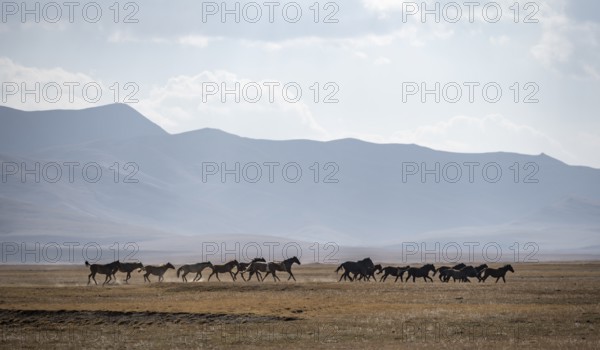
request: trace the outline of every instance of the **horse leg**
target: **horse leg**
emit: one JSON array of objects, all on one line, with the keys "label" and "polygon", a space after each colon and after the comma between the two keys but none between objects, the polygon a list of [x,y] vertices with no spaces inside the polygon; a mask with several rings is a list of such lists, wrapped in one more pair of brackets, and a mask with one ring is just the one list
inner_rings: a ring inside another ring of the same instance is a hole
[{"label": "horse leg", "polygon": [[504,274],[502,277],[504,283],[506,283]]},{"label": "horse leg", "polygon": [[110,275],[111,274],[107,274],[105,278],[105,280],[103,284],[101,285],[103,286],[108,282],[109,282],[111,278]]},{"label": "horse leg", "polygon": [[273,271],[272,274],[273,277],[275,282],[278,281],[280,281],[279,277],[277,276],[275,271]]},{"label": "horse leg", "polygon": [[495,283],[497,283],[499,281],[500,277],[497,278]]},{"label": "horse leg", "polygon": [[287,272],[291,275],[288,277],[288,282],[290,278],[294,278],[293,279],[295,282],[296,280],[294,276],[291,271],[289,271]]},{"label": "horse leg", "polygon": [[128,283],[128,281],[131,277],[131,272],[127,272],[126,278],[125,281],[127,285]]},{"label": "horse leg", "polygon": [[232,273],[234,272],[229,271],[231,272],[229,272],[231,276],[233,281],[235,282],[236,280],[236,278],[234,274]]},{"label": "horse leg", "polygon": [[89,285],[91,281],[89,280],[92,278],[93,278],[96,285],[97,285],[97,283],[94,277],[95,274],[94,273],[90,273],[90,275],[88,277],[88,285]]}]

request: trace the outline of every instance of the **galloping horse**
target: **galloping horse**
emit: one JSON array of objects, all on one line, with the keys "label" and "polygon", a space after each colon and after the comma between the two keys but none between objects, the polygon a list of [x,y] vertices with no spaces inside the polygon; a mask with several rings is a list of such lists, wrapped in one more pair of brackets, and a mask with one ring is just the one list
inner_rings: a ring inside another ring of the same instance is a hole
[{"label": "galloping horse", "polygon": [[252,263],[259,262],[266,262],[266,260],[265,259],[261,257],[262,258],[256,258],[252,259],[250,263],[239,263],[237,270],[234,275],[237,278],[238,273],[241,273],[241,276],[244,281],[245,281],[245,276],[244,278],[243,274],[248,268]]},{"label": "galloping horse", "polygon": [[170,269],[175,269],[175,267],[170,263],[168,263],[160,266],[156,266],[148,265],[141,269],[147,272],[144,275],[144,282],[148,281],[150,283],[149,275],[155,275],[159,277],[159,282],[163,282],[163,276],[169,268]]},{"label": "galloping horse", "polygon": [[465,272],[467,278],[468,277],[477,278],[480,282],[481,280],[481,275],[482,271],[486,269],[488,267],[487,264],[483,264],[476,267],[470,266],[468,266],[462,269],[461,270]]},{"label": "galloping horse", "polygon": [[467,273],[469,270],[469,268],[474,270],[475,271],[473,267],[471,265],[470,267],[466,267],[460,270],[450,269],[443,271],[445,278],[444,282],[448,282],[450,278],[453,278],[453,282],[456,282],[456,280],[459,280],[459,282],[469,282],[470,284],[470,280],[466,277],[468,277]]},{"label": "galloping horse", "polygon": [[446,266],[442,266],[435,270],[433,276],[435,276],[438,272],[440,273],[439,276],[440,281],[445,282],[443,281],[447,282],[447,280],[444,280],[445,275],[442,273],[446,270],[451,269],[460,270],[467,266],[463,263],[460,263],[452,267]]},{"label": "galloping horse", "polygon": [[177,271],[177,275],[178,279],[182,272],[182,279],[184,282],[188,282],[186,275],[191,272],[196,273],[196,275],[193,280],[193,282],[202,279],[202,271],[206,268],[212,268],[213,266],[211,262],[200,262],[202,263],[190,264],[181,266]]},{"label": "galloping horse", "polygon": [[229,273],[231,276],[233,281],[237,280],[236,279],[236,278],[232,271],[234,267],[239,268],[239,264],[237,260],[233,260],[223,265],[213,265],[212,270],[213,268],[213,272],[209,276],[208,281],[210,281],[210,278],[214,275],[216,275],[216,278],[220,281],[218,273]]},{"label": "galloping horse", "polygon": [[498,269],[495,269],[487,268],[484,272],[482,279],[483,283],[490,276],[496,278],[496,284],[500,278],[502,278],[504,283],[506,282],[505,280],[505,276],[508,270],[514,273],[514,270],[510,264],[502,267]]},{"label": "galloping horse", "polygon": [[[135,263],[120,263],[118,270],[120,272],[127,273],[126,277],[125,282],[128,283],[128,281],[131,277],[131,272],[135,271],[134,270],[143,268],[143,264],[139,262]],[[113,276],[116,280],[116,275],[115,277],[113,273]]]},{"label": "galloping horse", "polygon": [[433,279],[428,275],[430,270],[431,271],[435,272],[435,266],[432,264],[426,264],[420,268],[416,268],[412,267],[407,270],[408,274],[406,279],[405,282],[406,282],[412,277],[414,283],[416,278],[416,277],[423,278],[425,278],[424,279],[426,283],[428,278],[433,283]]},{"label": "galloping horse", "polygon": [[[257,279],[262,282],[264,279],[261,274],[261,272],[266,273],[268,270],[268,264],[265,262],[257,261],[252,263],[243,271],[241,271],[241,275],[244,280],[246,281],[250,281],[253,275],[256,275]],[[249,276],[247,280],[245,279],[244,274],[244,273],[249,272]]]},{"label": "galloping horse", "polygon": [[345,262],[338,266],[338,267],[335,271],[336,273],[343,268],[344,272],[338,281],[339,283],[343,278],[344,280],[348,279],[351,281],[355,280],[349,275],[352,273],[356,276],[360,274],[362,276],[367,276],[370,268],[374,268],[374,264],[370,258],[366,258],[359,261],[349,261]]},{"label": "galloping horse", "polygon": [[295,255],[294,257],[287,259],[282,262],[269,262],[267,265],[267,271],[264,277],[263,276],[263,281],[271,273],[275,281],[280,281],[279,277],[276,275],[276,271],[284,271],[289,274],[288,281],[292,278],[296,281],[296,280],[291,270],[292,264],[296,263],[301,266],[301,263]]},{"label": "galloping horse", "polygon": [[85,261],[85,265],[89,267],[91,272],[88,278],[88,286],[90,283],[92,278],[97,286],[97,283],[94,276],[98,273],[106,275],[105,282],[101,285],[105,286],[104,285],[112,280],[111,276],[115,274],[119,267],[120,263],[118,260],[108,264],[103,265],[101,264],[91,264],[87,261]]},{"label": "galloping horse", "polygon": [[[375,273],[381,273],[382,269],[382,265],[381,264],[377,264],[372,267],[367,269],[366,281],[371,281],[371,276],[376,283],[377,281],[377,277],[376,279]],[[365,276],[361,276],[357,279],[361,281],[364,277]],[[354,277],[356,280],[356,275]]]},{"label": "galloping horse", "polygon": [[397,267],[389,266],[380,270],[379,274],[384,273],[384,275],[380,278],[380,282],[385,282],[388,276],[395,276],[396,278],[394,282],[398,282],[397,281],[399,277],[403,283],[404,282],[403,277],[403,275],[410,266],[401,267]]}]

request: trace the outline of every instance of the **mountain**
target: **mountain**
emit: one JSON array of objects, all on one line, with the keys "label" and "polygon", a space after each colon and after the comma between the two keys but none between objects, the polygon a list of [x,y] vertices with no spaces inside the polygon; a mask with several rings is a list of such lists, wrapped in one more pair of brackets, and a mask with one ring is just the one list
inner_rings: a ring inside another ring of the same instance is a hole
[{"label": "mountain", "polygon": [[[435,240],[439,241],[496,240],[539,241],[547,251],[585,249],[586,254],[600,245],[600,170],[567,165],[544,154],[533,156],[510,153],[463,154],[437,151],[415,145],[375,144],[353,139],[320,142],[305,140],[274,141],[249,139],[212,129],[205,129],[174,135],[169,134],[127,105],[109,105],[85,110],[25,112],[0,106],[0,159],[3,177],[0,186],[0,236],[13,241],[45,237],[96,239],[108,242],[114,239],[144,241],[162,237],[246,237],[267,236],[306,242],[335,242],[341,246],[370,247],[390,247],[405,241]],[[170,250],[168,239],[155,248]],[[70,168],[66,164],[77,164],[70,179]],[[221,166],[230,170],[222,179]],[[63,175],[58,179],[57,166]],[[95,179],[99,167],[102,175]]]}]

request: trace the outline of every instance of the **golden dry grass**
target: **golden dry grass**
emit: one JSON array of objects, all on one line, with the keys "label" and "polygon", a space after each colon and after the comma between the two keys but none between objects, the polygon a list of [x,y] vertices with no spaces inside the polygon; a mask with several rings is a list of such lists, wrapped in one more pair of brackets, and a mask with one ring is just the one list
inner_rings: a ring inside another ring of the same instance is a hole
[{"label": "golden dry grass", "polygon": [[233,282],[223,275],[222,282],[215,281],[184,284],[176,280],[174,271],[169,271],[163,283],[143,284],[141,274],[134,273],[131,285],[86,286],[88,269],[84,266],[0,266],[0,324],[2,335],[2,348],[212,348],[280,348],[284,346],[296,348],[537,348],[549,349],[568,348],[598,348],[600,317],[600,263],[539,264],[514,264],[516,274],[507,274],[507,283],[439,283],[412,283],[338,282],[332,265],[313,265],[294,267],[298,282]]}]

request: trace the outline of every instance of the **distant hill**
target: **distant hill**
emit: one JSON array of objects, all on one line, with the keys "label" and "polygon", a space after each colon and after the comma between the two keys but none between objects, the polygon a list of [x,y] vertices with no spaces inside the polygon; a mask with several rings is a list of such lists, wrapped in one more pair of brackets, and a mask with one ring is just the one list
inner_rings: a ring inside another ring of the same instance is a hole
[{"label": "distant hill", "polygon": [[[437,151],[415,145],[374,144],[352,139],[322,142],[304,140],[274,141],[248,139],[210,128],[171,136],[129,106],[110,105],[86,110],[25,112],[0,106],[0,161],[27,165],[72,162],[100,164],[103,176],[96,184],[81,179],[81,166],[72,184],[66,172],[58,183],[34,182],[31,174],[23,184],[20,172],[9,176],[0,185],[0,233],[5,239],[33,235],[69,237],[123,237],[142,240],[147,238],[144,232],[197,236],[210,235],[264,235],[307,241],[335,242],[341,245],[382,247],[407,240],[412,241],[427,238],[454,240],[477,237],[482,239],[519,231],[510,238],[528,239],[527,233],[544,241],[545,249],[586,249],[600,246],[600,170],[567,165],[546,155],[533,156],[509,153],[463,154]],[[215,169],[205,166],[224,163],[230,170],[240,163],[239,182],[230,173],[222,183],[220,173],[203,179],[203,171]],[[422,182],[421,173],[406,175],[423,166],[433,171]],[[128,174],[135,170],[136,183],[124,183]],[[269,181],[269,168],[265,163],[279,163]],[[296,175],[296,165],[302,169],[302,177],[296,182],[291,181]],[[115,184],[114,162],[121,167]],[[256,180],[256,164],[261,168],[262,178]],[[503,171],[498,181],[493,183],[497,169]],[[122,169],[127,162],[135,163],[136,167]],[[288,179],[281,172],[286,163]],[[487,164],[487,176],[481,173]],[[316,175],[315,162],[320,169]],[[458,167],[463,175],[458,178]]]}]

